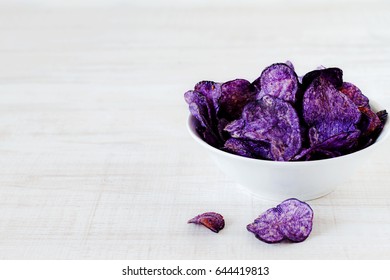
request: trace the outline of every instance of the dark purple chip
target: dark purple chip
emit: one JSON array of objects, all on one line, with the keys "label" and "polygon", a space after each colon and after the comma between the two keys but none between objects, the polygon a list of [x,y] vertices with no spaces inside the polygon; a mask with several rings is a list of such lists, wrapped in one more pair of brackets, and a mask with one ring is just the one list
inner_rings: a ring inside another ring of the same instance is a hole
[{"label": "dark purple chip", "polygon": [[388,116],[388,114],[386,110],[380,110],[382,111],[378,111],[377,114],[378,118],[379,118],[383,125],[385,124]]},{"label": "dark purple chip", "polygon": [[359,128],[362,132],[362,135],[359,140],[359,145],[358,149],[362,149],[369,146],[374,143],[379,136],[383,129],[386,119],[387,115],[386,111],[381,111],[377,113],[373,112],[369,107],[358,107],[362,114],[361,120],[359,124]]},{"label": "dark purple chip", "polygon": [[343,82],[343,83],[340,89],[339,90],[344,94],[350,98],[358,107],[369,107],[369,99],[364,95],[363,94],[359,88],[353,84],[348,82]]},{"label": "dark purple chip", "polygon": [[248,140],[244,142],[246,143],[245,144],[251,152],[254,158],[261,159],[265,159],[269,160],[272,159],[270,143],[269,143],[262,141],[254,141]]},{"label": "dark purple chip", "polygon": [[305,89],[310,86],[311,83],[319,78],[325,79],[337,89],[341,87],[343,83],[343,72],[341,69],[333,67],[334,68],[327,68],[321,69],[322,67],[318,69],[310,72],[309,72],[303,76],[302,81],[302,85],[304,89]]},{"label": "dark purple chip", "polygon": [[337,157],[342,155],[340,152],[336,151],[332,151],[320,149],[313,149],[309,148],[304,150],[299,154],[295,156],[293,160],[305,161],[314,160],[319,160],[332,158]]},{"label": "dark purple chip", "polygon": [[362,113],[366,120],[365,126],[364,124],[361,128],[361,129],[364,135],[369,135],[375,131],[377,129],[382,126],[382,122],[376,113],[373,112],[370,108],[366,107],[360,107],[359,109],[361,113]]},{"label": "dark purple chip", "polygon": [[280,218],[281,220],[280,214],[276,208],[271,208],[262,214],[256,219],[251,224],[247,225],[247,230],[253,233],[259,239],[267,243],[276,243],[282,241],[285,237],[280,230]]},{"label": "dark purple chip", "polygon": [[264,159],[270,159],[271,155],[270,154],[270,147],[269,143],[264,142],[260,141],[254,141],[232,138],[230,138],[225,142],[224,149],[229,152],[238,155],[251,158]]},{"label": "dark purple chip", "polygon": [[292,103],[295,103],[296,99],[296,94],[298,90],[298,78],[291,63],[290,62],[290,66],[284,63],[277,63],[270,66],[263,70],[260,77],[253,82],[256,88],[261,89],[264,95],[269,95],[274,97],[279,98]]},{"label": "dark purple chip", "polygon": [[256,99],[257,91],[249,81],[242,79],[237,79],[227,82],[223,83],[221,86],[221,95],[219,99],[219,111],[218,116],[225,118],[230,121],[235,119],[240,116],[245,105],[250,102]]},{"label": "dark purple chip", "polygon": [[305,240],[310,234],[312,230],[313,220],[313,211],[311,207],[306,203],[294,198],[283,201],[280,205],[276,206],[280,213],[280,230],[281,234],[290,240],[294,242],[301,242]]},{"label": "dark purple chip", "polygon": [[228,124],[225,129],[232,137],[246,140],[266,142],[270,144],[270,154],[272,160],[283,161],[288,161],[301,149],[301,139],[299,119],[295,109],[289,103],[277,98],[266,95],[261,99],[247,105],[244,109],[241,118]]},{"label": "dark purple chip", "polygon": [[231,137],[229,135],[224,129],[229,122],[229,121],[224,118],[218,118],[217,121],[217,131],[219,138],[221,142],[222,143],[223,143],[228,139]]},{"label": "dark purple chip", "polygon": [[312,230],[313,222],[313,211],[310,206],[306,203],[294,198],[292,198],[284,201],[274,208],[269,209],[258,217],[253,223],[247,225],[247,230],[253,233],[259,239],[268,243],[276,243],[281,241],[287,239],[293,242],[302,242],[309,236]]},{"label": "dark purple chip", "polygon": [[207,212],[196,216],[188,221],[188,223],[191,223],[200,224],[206,227],[216,233],[217,233],[224,228],[225,224],[223,216],[221,214],[213,212]]}]

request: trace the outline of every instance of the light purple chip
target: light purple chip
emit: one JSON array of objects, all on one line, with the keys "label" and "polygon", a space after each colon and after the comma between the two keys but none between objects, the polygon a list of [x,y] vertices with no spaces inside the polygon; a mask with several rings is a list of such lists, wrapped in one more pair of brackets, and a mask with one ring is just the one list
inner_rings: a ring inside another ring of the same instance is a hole
[{"label": "light purple chip", "polygon": [[310,235],[313,225],[313,218],[314,216],[313,211],[308,204],[295,198],[291,198],[284,201],[280,204],[273,208],[269,209],[258,217],[253,223],[247,225],[247,230],[253,233],[259,239],[268,243],[276,243],[281,241],[287,239],[293,242],[302,242]]},{"label": "light purple chip", "polygon": [[296,98],[296,94],[298,90],[298,78],[291,63],[289,63],[290,65],[283,63],[275,63],[263,70],[260,77],[253,82],[256,88],[257,88],[263,92],[263,95],[269,95],[295,104]]},{"label": "light purple chip", "polygon": [[[308,134],[311,145],[313,147],[321,145],[324,147],[325,145],[330,144],[329,148],[335,149],[335,143],[337,142],[341,144],[344,138],[352,133],[352,137],[349,137],[350,140],[356,136],[356,140],[360,135],[360,131],[356,129],[356,125],[353,124],[334,121],[327,123],[327,122],[319,124],[316,126],[311,127],[308,131]],[[337,144],[338,148],[347,147],[342,145],[338,145]],[[348,140],[345,144],[350,143]]]},{"label": "light purple chip", "polygon": [[189,106],[190,113],[198,120],[203,127],[209,127],[211,124],[211,117],[212,113],[211,112],[212,108],[210,108],[210,107],[205,96],[202,94],[196,91],[190,90],[190,91],[185,92],[184,97]]},{"label": "light purple chip", "polygon": [[294,242],[301,242],[305,240],[310,234],[312,230],[313,220],[313,211],[311,207],[306,203],[294,198],[283,201],[280,205],[276,206],[280,213],[280,230],[281,234],[290,240]]},{"label": "light purple chip", "polygon": [[271,208],[262,214],[256,219],[251,224],[247,225],[247,230],[253,233],[259,239],[267,243],[276,243],[282,241],[285,237],[280,230],[280,214],[276,208]]},{"label": "light purple chip", "polygon": [[225,129],[232,137],[246,140],[268,142],[270,146],[270,159],[278,161],[289,161],[301,148],[301,136],[299,118],[294,108],[289,103],[277,98],[266,95],[261,99],[247,105],[244,109],[241,118],[228,124]]},{"label": "light purple chip", "polygon": [[295,70],[294,67],[293,63],[290,61],[288,60],[284,63],[287,65],[293,70]]}]

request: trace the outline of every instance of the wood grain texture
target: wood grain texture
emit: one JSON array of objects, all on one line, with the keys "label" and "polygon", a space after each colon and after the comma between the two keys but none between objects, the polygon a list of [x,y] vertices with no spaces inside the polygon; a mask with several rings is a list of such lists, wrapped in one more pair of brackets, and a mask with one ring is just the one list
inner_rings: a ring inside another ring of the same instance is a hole
[{"label": "wood grain texture", "polygon": [[[309,239],[299,244],[264,244],[247,232],[245,226],[273,204],[248,195],[222,174],[188,135],[185,125],[188,113],[182,94],[201,79],[223,81],[239,77],[254,80],[265,66],[277,61],[292,60],[300,74],[322,65],[343,67],[345,80],[355,82],[371,98],[390,110],[390,30],[390,4],[385,1],[351,3],[335,1],[305,2],[278,1],[273,4],[231,1],[224,5],[208,1],[170,2],[165,5],[157,2],[129,1],[100,2],[93,6],[90,1],[84,5],[49,5],[50,1],[31,3],[2,1],[0,10],[0,259],[372,259],[390,259],[390,203],[389,144],[385,145],[349,181],[327,196],[311,202],[316,216],[313,231]],[[218,211],[226,217],[226,228],[217,235],[203,228],[186,224],[188,219],[204,211]]]}]

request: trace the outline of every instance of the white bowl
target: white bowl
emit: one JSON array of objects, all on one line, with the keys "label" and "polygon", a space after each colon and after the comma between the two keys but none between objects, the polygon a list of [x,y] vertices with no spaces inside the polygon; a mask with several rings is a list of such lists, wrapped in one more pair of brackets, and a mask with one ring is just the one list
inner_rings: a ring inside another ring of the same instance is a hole
[{"label": "white bowl", "polygon": [[372,145],[357,152],[335,158],[311,161],[293,162],[282,162],[254,159],[231,154],[213,147],[205,142],[198,134],[195,128],[195,120],[191,115],[188,120],[188,130],[193,138],[211,157],[222,171],[229,177],[242,186],[249,190],[252,194],[257,195],[264,199],[275,200],[279,201],[293,197],[303,200],[310,200],[318,198],[332,192],[336,187],[349,179],[354,173],[358,167],[364,164],[372,153],[380,148],[388,137],[389,133],[389,124],[387,123],[377,141]]}]

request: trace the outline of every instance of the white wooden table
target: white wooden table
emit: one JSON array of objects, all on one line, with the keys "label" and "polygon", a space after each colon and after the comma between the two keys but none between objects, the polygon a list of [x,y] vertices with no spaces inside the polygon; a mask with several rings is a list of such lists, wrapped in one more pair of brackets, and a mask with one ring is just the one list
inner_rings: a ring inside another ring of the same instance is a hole
[{"label": "white wooden table", "polygon": [[[233,181],[224,176],[188,135],[185,125],[188,113],[182,94],[202,79],[224,81],[240,77],[253,81],[268,64],[290,59],[301,74],[321,65],[342,67],[346,80],[355,82],[369,97],[390,110],[390,5],[388,1],[347,2],[321,1],[316,4],[302,1],[277,1],[270,5],[257,1],[181,1],[156,2],[118,1],[64,1],[0,1],[0,259],[372,259],[390,259],[390,203],[389,144],[378,153],[345,184],[326,197],[310,202],[316,215],[313,231],[305,243],[266,245],[245,230],[245,226],[274,203],[260,200],[240,191]],[[204,211],[218,211],[226,217],[226,228],[218,234],[185,222],[190,218]]]}]

